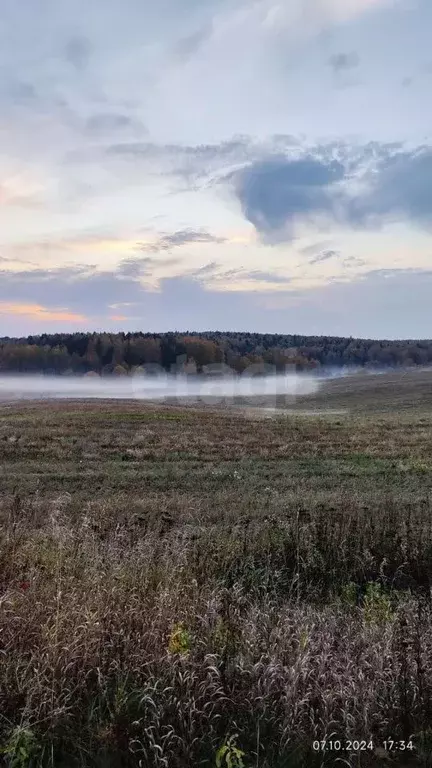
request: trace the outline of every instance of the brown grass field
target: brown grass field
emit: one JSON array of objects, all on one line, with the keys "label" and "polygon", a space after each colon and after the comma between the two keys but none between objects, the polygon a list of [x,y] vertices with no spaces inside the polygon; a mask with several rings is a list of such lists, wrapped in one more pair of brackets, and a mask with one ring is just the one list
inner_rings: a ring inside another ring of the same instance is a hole
[{"label": "brown grass field", "polygon": [[[16,768],[68,767],[214,768],[296,768],[326,765],[373,766],[432,766],[432,372],[364,376],[328,382],[316,395],[302,398],[273,414],[246,403],[224,408],[127,402],[26,402],[0,405],[0,748],[4,764]],[[313,741],[326,742],[327,751],[313,749]]]}]

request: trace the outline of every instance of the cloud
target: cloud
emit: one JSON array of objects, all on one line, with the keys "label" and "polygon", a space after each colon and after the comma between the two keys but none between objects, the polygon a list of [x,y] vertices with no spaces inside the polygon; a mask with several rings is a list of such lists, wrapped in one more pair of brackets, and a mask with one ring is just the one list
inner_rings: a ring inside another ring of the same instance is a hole
[{"label": "cloud", "polygon": [[122,309],[120,308],[135,306],[135,303],[131,302],[120,302],[113,304],[109,305],[109,308],[115,310]]},{"label": "cloud", "polygon": [[376,217],[396,219],[402,218],[422,225],[428,228],[432,225],[432,147],[426,146],[409,151],[399,152],[384,160],[378,167],[375,173],[369,175],[370,188],[354,209],[354,216],[358,215],[361,221],[370,219],[373,221]]},{"label": "cloud", "polygon": [[290,278],[285,276],[281,276],[274,273],[258,270],[251,271],[245,272],[245,277],[250,280],[255,281],[267,283],[278,284],[287,284],[291,282]]},{"label": "cloud", "polygon": [[[426,245],[411,229],[428,226],[428,171],[415,166],[415,151],[404,147],[389,149],[382,144],[350,146],[337,137],[359,135],[359,141],[411,138],[420,143],[428,125],[427,79],[419,73],[427,47],[420,33],[427,28],[428,12],[373,14],[374,10],[398,5],[397,1],[361,0],[207,0],[167,0],[154,4],[128,0],[122,5],[112,0],[76,1],[68,6],[53,0],[2,4],[0,31],[0,227],[2,238],[1,267],[21,270],[15,279],[2,275],[4,301],[55,308],[58,295],[71,312],[107,317],[109,304],[129,302],[160,308],[148,286],[157,284],[159,301],[184,286],[185,296],[200,282],[199,309],[204,314],[212,293],[235,289],[240,293],[269,293],[293,287],[294,280],[338,276],[345,268],[352,275],[359,263],[326,256],[326,251],[367,255],[368,264],[389,264],[390,238],[358,244],[347,230],[374,230],[396,220],[406,233],[399,262],[407,263],[412,247],[414,263],[421,264]],[[355,50],[361,55],[363,86],[356,94],[335,90],[339,84],[354,77]],[[300,244],[332,238],[306,255],[284,244],[301,235]],[[401,98],[400,116],[395,122],[391,112],[392,86]],[[257,232],[248,248],[228,233]],[[415,88],[403,92],[400,84],[406,72],[416,75]],[[60,267],[89,261],[85,270],[60,271]],[[41,268],[30,276],[30,265],[14,263],[22,256]],[[231,312],[231,304],[219,298],[213,305]],[[423,165],[427,165],[427,148],[418,148]],[[136,308],[109,312],[128,316]],[[281,247],[265,248],[262,243],[281,243]],[[168,273],[176,283],[165,283]],[[167,257],[182,257],[168,264]]]},{"label": "cloud", "polygon": [[361,267],[365,266],[367,262],[364,260],[360,258],[352,256],[349,256],[344,258],[343,257],[342,262],[343,266],[350,268]]},{"label": "cloud", "polygon": [[65,45],[64,56],[67,62],[76,70],[80,72],[85,70],[89,62],[92,50],[91,42],[86,37],[78,35],[70,38]]},{"label": "cloud", "polygon": [[[218,246],[232,243],[241,245],[250,242],[250,238],[235,232],[229,232],[225,235],[215,235],[203,229],[186,228],[168,233],[163,233],[147,230],[145,240],[142,236],[143,228],[135,231],[135,236],[116,235],[108,230],[98,232],[84,231],[79,234],[61,237],[47,237],[46,239],[10,244],[5,247],[0,257],[0,263],[13,264],[21,270],[18,274],[25,276],[25,265],[34,265],[33,276],[35,280],[45,279],[59,260],[71,270],[71,279],[92,273],[98,269],[100,273],[110,267],[122,277],[137,279],[149,277],[155,286],[160,276],[172,272],[172,268],[182,264],[185,272],[187,257],[192,247],[196,250],[195,254],[199,259],[200,253],[199,246]],[[36,269],[38,262],[48,266],[51,270]],[[172,251],[186,250],[179,257],[171,255]]]},{"label": "cloud", "polygon": [[81,314],[68,311],[67,309],[51,309],[47,307],[36,304],[13,303],[0,301],[0,315],[17,315],[29,319],[40,320],[50,322],[62,321],[84,323],[88,321],[88,318]]},{"label": "cloud", "polygon": [[90,134],[95,135],[110,135],[122,131],[129,130],[138,131],[141,133],[146,133],[146,129],[140,121],[128,114],[112,112],[96,113],[87,119],[85,126],[85,130]]},{"label": "cloud", "polygon": [[202,46],[211,36],[213,32],[213,24],[211,20],[205,23],[197,30],[179,39],[174,45],[173,52],[175,60],[179,62],[186,62],[196,54]]},{"label": "cloud", "polygon": [[178,258],[166,258],[136,257],[132,256],[123,259],[117,267],[116,272],[123,277],[138,279],[146,277],[153,281],[154,286],[158,283],[155,273],[161,268],[165,269],[169,267],[177,266],[183,262]]},{"label": "cloud", "polygon": [[227,270],[221,263],[213,261],[197,269],[193,269],[186,273],[184,276],[198,281],[209,290],[244,293],[257,290],[264,287],[265,290],[280,290],[283,286],[287,287],[293,280],[289,276],[277,274],[277,272],[265,271],[257,269],[253,270],[248,270],[242,267],[235,267]]},{"label": "cloud", "polygon": [[360,63],[360,59],[356,51],[351,53],[340,53],[332,55],[329,60],[328,63],[334,72],[336,74],[357,68]]},{"label": "cloud", "polygon": [[0,256],[0,264],[13,264],[11,263],[18,264],[24,264],[28,266],[35,266],[33,261],[22,259],[11,255],[10,257],[6,256]]},{"label": "cloud", "polygon": [[315,0],[314,4],[319,11],[324,14],[333,21],[337,23],[343,23],[365,13],[396,4],[394,0]]},{"label": "cloud", "polygon": [[219,264],[215,261],[206,264],[199,268],[193,272],[194,277],[199,279],[206,276],[210,275],[214,275],[219,267]]},{"label": "cloud", "polygon": [[138,280],[123,276],[116,271],[98,272],[87,267],[74,267],[58,267],[54,269],[40,269],[15,272],[4,270],[0,272],[0,300],[3,304],[27,306],[35,305],[48,308],[52,311],[57,311],[52,297],[60,296],[69,313],[90,318],[103,313],[114,304],[141,302],[143,298],[143,289]]},{"label": "cloud", "polygon": [[[335,159],[326,163],[311,156],[295,159],[279,156],[262,161],[245,168],[236,175],[236,191],[246,217],[257,229],[262,234],[270,236],[274,233],[280,231],[293,224],[297,217],[321,213],[330,214],[333,208],[332,186],[344,178],[344,166]],[[284,236],[289,240],[293,232],[287,232]]]},{"label": "cloud", "polygon": [[328,250],[332,248],[333,244],[331,240],[325,240],[310,244],[306,246],[299,248],[299,253],[306,256],[313,256],[323,251]]},{"label": "cloud", "polygon": [[153,253],[165,251],[169,251],[187,244],[206,244],[210,243],[219,244],[224,244],[227,238],[213,235],[206,231],[200,230],[184,229],[168,234],[163,235],[154,242],[138,244],[139,249],[145,252],[149,252]]},{"label": "cloud", "polygon": [[129,278],[138,278],[146,274],[148,274],[149,270],[154,262],[154,260],[150,258],[138,258],[130,257],[122,260],[117,270],[119,274]]},{"label": "cloud", "polygon": [[[18,276],[4,271],[0,276],[0,305],[7,314],[0,313],[0,335],[11,331],[10,316],[14,316],[14,336],[51,330],[56,315],[55,328],[74,330],[77,324],[86,329],[116,329],[135,330],[164,331],[173,329],[202,331],[208,329],[287,333],[347,335],[386,338],[423,338],[430,319],[430,297],[432,293],[432,270],[374,270],[362,276],[310,289],[288,287],[276,295],[270,284],[258,283],[238,294],[206,285],[192,277],[175,277],[162,279],[159,292],[150,291],[136,280],[123,278],[114,272],[95,274],[59,269],[35,274],[28,272]],[[67,309],[57,309],[52,297],[59,295]]]},{"label": "cloud", "polygon": [[317,147],[298,159],[281,155],[251,164],[228,178],[234,178],[234,188],[246,219],[252,223],[265,241],[272,242],[291,241],[295,236],[295,228],[299,221],[326,219],[334,224],[350,228],[377,230],[389,223],[404,221],[428,229],[432,226],[432,146],[422,146],[409,150],[394,146],[374,144],[351,150],[346,147]]},{"label": "cloud", "polygon": [[333,258],[337,258],[340,254],[334,250],[325,250],[308,260],[310,264],[315,264],[324,262],[329,260]]},{"label": "cloud", "polygon": [[13,207],[11,206],[28,207],[39,207],[42,203],[44,188],[42,184],[31,178],[30,173],[22,172],[5,177],[0,183],[0,207],[4,206]]},{"label": "cloud", "polygon": [[7,92],[11,99],[17,104],[33,105],[37,99],[37,91],[34,85],[28,82],[17,80],[10,82]]},{"label": "cloud", "polygon": [[[372,270],[361,277],[347,282],[336,282],[316,291],[310,291],[305,303],[314,311],[322,314],[323,325],[333,330],[339,327],[340,335],[348,333],[345,329],[349,327],[349,335],[373,338],[415,338],[419,339],[428,337],[430,322],[428,318],[427,297],[432,290],[432,270],[403,269],[397,270]],[[338,314],[341,320],[337,320]]]},{"label": "cloud", "polygon": [[85,231],[75,235],[69,235],[59,236],[55,235],[41,239],[19,242],[7,246],[8,260],[24,262],[23,257],[30,257],[34,260],[49,258],[51,260],[57,257],[63,259],[67,257],[78,258],[89,256],[93,258],[102,257],[109,255],[118,256],[137,249],[137,238],[117,236],[103,230],[99,233]]},{"label": "cloud", "polygon": [[[158,174],[164,173],[185,180],[190,188],[194,182],[201,180],[207,181],[218,177],[218,173],[224,175],[231,169],[237,168],[252,160],[262,156],[264,147],[254,143],[250,137],[238,136],[222,142],[211,144],[184,145],[178,144],[158,144],[153,142],[133,141],[114,142],[105,148],[102,161],[106,163],[112,160],[127,162],[129,169],[131,160],[137,168],[156,168]],[[69,160],[73,163],[80,159],[80,154],[73,153]],[[85,161],[88,157],[86,150],[82,156]],[[93,151],[89,159],[94,160]],[[287,136],[286,143],[290,140]]]},{"label": "cloud", "polygon": [[281,2],[281,0],[258,0],[258,2],[246,2],[234,4],[234,8],[227,16],[224,31],[231,26],[250,31],[257,27],[274,38],[278,37],[285,42],[296,43],[319,34],[327,29],[355,21],[359,17],[367,13],[394,6],[398,4],[398,0],[290,0],[290,2]]}]

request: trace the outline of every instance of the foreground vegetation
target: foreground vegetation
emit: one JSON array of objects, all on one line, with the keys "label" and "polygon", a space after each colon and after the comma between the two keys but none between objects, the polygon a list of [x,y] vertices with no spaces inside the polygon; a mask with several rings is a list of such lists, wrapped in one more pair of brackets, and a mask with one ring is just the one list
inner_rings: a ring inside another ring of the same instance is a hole
[{"label": "foreground vegetation", "polygon": [[[402,754],[402,765],[430,765],[432,698],[432,493],[432,414],[425,408],[409,412],[307,417],[290,416],[252,421],[236,411],[111,403],[34,403],[0,409],[1,506],[0,511],[0,744],[6,766],[128,766],[183,768],[195,766],[282,768],[339,764],[373,766],[398,763],[398,755],[383,752],[385,739],[412,741],[414,748]],[[326,739],[372,740],[374,749],[334,754],[313,751],[313,741]]]}]

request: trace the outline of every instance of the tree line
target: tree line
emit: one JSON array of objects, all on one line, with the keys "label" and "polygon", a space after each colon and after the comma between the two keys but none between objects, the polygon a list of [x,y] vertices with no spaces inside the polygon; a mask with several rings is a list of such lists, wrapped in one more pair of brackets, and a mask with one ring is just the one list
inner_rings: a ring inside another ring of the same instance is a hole
[{"label": "tree line", "polygon": [[151,364],[155,370],[199,372],[206,366],[225,364],[240,374],[251,365],[268,365],[282,371],[289,364],[300,370],[316,369],[323,367],[366,367],[371,368],[425,366],[432,364],[432,340],[391,341],[322,336],[309,336],[218,331],[202,333],[100,333],[46,334],[22,338],[0,338],[0,372],[71,374],[127,375]]}]

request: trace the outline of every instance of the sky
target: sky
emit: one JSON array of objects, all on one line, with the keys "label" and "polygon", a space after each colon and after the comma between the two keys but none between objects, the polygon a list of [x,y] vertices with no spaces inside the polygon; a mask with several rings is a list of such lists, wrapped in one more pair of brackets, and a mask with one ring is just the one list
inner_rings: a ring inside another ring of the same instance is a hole
[{"label": "sky", "polygon": [[432,338],[432,56],[430,52],[431,0],[197,0],[19,0],[2,0],[0,11],[0,337],[66,331],[186,331],[223,330],[387,338]]}]

